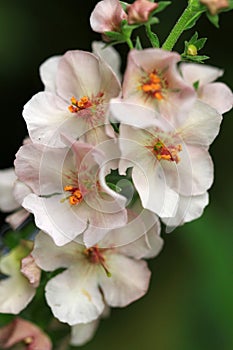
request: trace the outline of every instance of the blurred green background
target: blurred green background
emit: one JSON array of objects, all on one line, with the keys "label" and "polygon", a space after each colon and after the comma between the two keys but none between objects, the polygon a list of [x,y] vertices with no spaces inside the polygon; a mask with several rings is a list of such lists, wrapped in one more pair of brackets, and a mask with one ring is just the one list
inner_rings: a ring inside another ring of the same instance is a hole
[{"label": "blurred green background", "polygon": [[[210,192],[211,203],[201,219],[186,225],[169,234],[164,234],[165,246],[159,257],[149,262],[153,273],[149,293],[141,300],[124,309],[113,310],[110,319],[102,322],[94,340],[82,348],[86,350],[198,350],[233,350],[233,344],[233,261],[232,250],[233,244],[232,213],[232,155],[233,111],[225,115],[221,132],[211,148],[211,152],[215,165],[215,182]],[[21,115],[23,106],[31,96],[43,88],[38,73],[38,67],[47,58],[56,54],[61,54],[70,49],[79,49],[90,50],[91,40],[101,39],[99,35],[92,32],[89,26],[89,16],[97,1],[68,0],[32,1],[24,0],[12,2],[0,0],[0,51],[1,127],[0,168],[12,167],[14,156],[26,133],[26,128]],[[203,15],[196,28],[201,37],[208,36],[208,41],[203,52],[211,57],[208,63],[225,69],[224,81],[233,89],[233,50],[232,46],[233,24],[233,12],[220,15],[220,30],[215,29]],[[174,0],[170,8],[159,16],[161,21],[157,28],[157,32],[161,39],[165,39],[177,17],[185,6],[186,1]],[[126,47],[118,47],[125,61]],[[192,30],[181,38],[189,38],[195,32]],[[176,49],[183,49],[182,39]]]}]

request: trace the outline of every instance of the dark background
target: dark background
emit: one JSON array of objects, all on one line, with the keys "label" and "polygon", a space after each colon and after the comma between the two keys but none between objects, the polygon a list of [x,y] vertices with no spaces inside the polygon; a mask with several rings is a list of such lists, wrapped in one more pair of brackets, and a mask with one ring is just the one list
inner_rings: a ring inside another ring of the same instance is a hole
[{"label": "dark background", "polygon": [[[233,284],[232,245],[233,241],[232,218],[232,154],[233,112],[225,114],[221,132],[211,148],[211,152],[215,165],[215,182],[210,192],[211,203],[205,212],[202,218],[180,228],[168,235],[164,234],[166,245],[159,257],[149,263],[153,273],[150,290],[146,297],[123,310],[114,310],[110,319],[103,322],[93,342],[83,348],[87,350],[97,349],[150,350],[229,350],[233,349],[233,311],[232,290]],[[56,54],[61,54],[70,49],[79,49],[90,50],[91,41],[100,39],[99,35],[92,32],[89,26],[89,16],[97,1],[50,0],[9,2],[5,0],[0,0],[0,85],[1,107],[0,168],[11,167],[14,160],[14,156],[27,132],[22,116],[23,105],[37,92],[43,89],[38,72],[39,65],[47,58]],[[207,36],[208,40],[203,52],[212,58],[207,63],[226,69],[223,81],[233,88],[233,51],[232,47],[233,19],[232,11],[220,15],[220,29],[215,29],[203,15],[196,28],[202,38]],[[157,25],[157,32],[162,42],[167,36],[177,17],[185,6],[186,1],[174,0],[169,9],[160,15],[161,24]],[[126,47],[118,47],[125,61],[127,51]],[[190,38],[194,30],[182,35],[183,39]],[[183,40],[175,49],[182,50]]]}]

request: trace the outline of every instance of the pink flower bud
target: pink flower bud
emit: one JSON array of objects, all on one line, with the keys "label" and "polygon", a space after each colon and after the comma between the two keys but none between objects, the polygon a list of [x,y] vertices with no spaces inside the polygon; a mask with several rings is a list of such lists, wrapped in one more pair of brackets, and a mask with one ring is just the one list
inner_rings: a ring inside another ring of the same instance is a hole
[{"label": "pink flower bud", "polygon": [[158,7],[158,3],[153,3],[147,0],[136,0],[133,4],[128,6],[127,8],[128,16],[128,23],[131,24],[138,23],[142,23],[147,22],[151,13]]},{"label": "pink flower bud", "polygon": [[229,1],[227,0],[200,0],[201,3],[207,6],[208,9],[212,16],[216,14],[222,9],[228,8],[229,6]]}]

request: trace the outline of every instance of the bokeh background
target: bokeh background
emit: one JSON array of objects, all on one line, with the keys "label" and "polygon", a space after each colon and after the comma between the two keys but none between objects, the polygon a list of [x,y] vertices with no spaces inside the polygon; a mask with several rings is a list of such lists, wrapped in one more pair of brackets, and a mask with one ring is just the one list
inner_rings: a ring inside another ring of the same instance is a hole
[{"label": "bokeh background", "polygon": [[[124,309],[115,309],[108,320],[102,322],[94,340],[82,348],[86,350],[218,350],[233,350],[233,263],[232,249],[233,245],[232,210],[233,112],[225,114],[221,132],[210,149],[215,165],[215,182],[210,192],[211,203],[205,212],[202,218],[177,229],[172,234],[163,234],[165,246],[159,257],[149,263],[153,273],[149,293],[141,300]],[[90,50],[91,41],[100,39],[99,35],[92,32],[89,26],[89,16],[97,1],[86,0],[34,1],[24,0],[11,2],[6,0],[0,0],[0,94],[1,98],[0,151],[0,168],[12,167],[14,156],[27,132],[22,116],[22,108],[32,95],[43,89],[38,72],[39,65],[47,58],[56,54],[61,54],[70,49],[79,49]],[[220,15],[220,29],[214,28],[203,15],[196,28],[201,37],[207,36],[208,40],[203,53],[211,57],[208,63],[225,69],[223,80],[233,89],[233,51],[232,46],[233,24],[233,12]],[[161,22],[157,27],[157,32],[163,42],[186,3],[184,0],[173,0],[170,8],[159,16]],[[124,61],[127,51],[125,47],[119,47]],[[194,31],[182,35],[182,39],[189,38]],[[182,50],[183,40],[176,49]]]}]

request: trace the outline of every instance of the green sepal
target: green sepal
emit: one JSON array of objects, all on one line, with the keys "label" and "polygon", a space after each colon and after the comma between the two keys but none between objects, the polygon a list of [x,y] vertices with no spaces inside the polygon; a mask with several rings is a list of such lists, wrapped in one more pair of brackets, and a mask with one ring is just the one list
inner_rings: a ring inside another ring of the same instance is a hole
[{"label": "green sepal", "polygon": [[[182,59],[186,61],[190,61],[194,62],[203,63],[204,60],[209,59],[209,57],[205,55],[198,55],[197,52],[204,47],[204,46],[206,42],[207,38],[198,38],[198,32],[195,32],[194,34],[189,41],[185,41],[185,48],[183,54],[181,55]],[[193,46],[196,50],[195,54],[190,54],[190,46]]]},{"label": "green sepal", "polygon": [[129,4],[125,2],[120,1],[120,5],[121,4],[123,10],[126,11],[127,8]]},{"label": "green sepal", "polygon": [[[152,13],[152,15],[156,13],[162,12],[167,7],[171,4],[171,1],[160,1],[159,3],[158,1],[158,6]],[[156,1],[151,1],[154,2]]]},{"label": "green sepal", "polygon": [[194,82],[193,85],[194,89],[197,91],[199,87],[200,81],[198,80]]},{"label": "green sepal", "polygon": [[197,55],[195,56],[182,54],[181,56],[183,61],[189,61],[199,63],[204,63],[203,61],[207,60],[208,58],[209,60],[209,56],[203,55]]},{"label": "green sepal", "polygon": [[125,41],[125,37],[122,34],[122,33],[110,31],[106,31],[105,33],[104,31],[104,35],[106,35],[110,40],[114,41],[123,42]]},{"label": "green sepal", "polygon": [[208,12],[207,11],[206,15],[210,22],[217,28],[219,28],[219,16],[218,14],[214,15],[212,15]]},{"label": "green sepal", "polygon": [[[140,39],[139,35],[138,37],[137,35],[136,40],[135,49],[140,50],[142,50],[143,49]],[[118,131],[119,133],[119,128]]]}]

